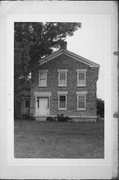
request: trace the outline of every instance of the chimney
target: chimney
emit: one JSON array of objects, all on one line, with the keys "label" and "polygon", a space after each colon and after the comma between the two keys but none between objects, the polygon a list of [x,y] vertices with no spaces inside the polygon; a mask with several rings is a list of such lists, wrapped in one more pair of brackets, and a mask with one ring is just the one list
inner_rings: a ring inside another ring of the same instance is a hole
[{"label": "chimney", "polygon": [[61,43],[60,48],[60,49],[64,49],[67,50],[67,42],[65,41]]}]

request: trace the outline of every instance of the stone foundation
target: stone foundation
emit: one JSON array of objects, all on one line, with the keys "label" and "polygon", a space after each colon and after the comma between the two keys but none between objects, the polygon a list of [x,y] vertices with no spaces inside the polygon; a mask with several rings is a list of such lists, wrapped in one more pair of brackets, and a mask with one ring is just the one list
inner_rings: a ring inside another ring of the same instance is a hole
[{"label": "stone foundation", "polygon": [[72,120],[70,121],[75,122],[96,122],[97,120],[97,118],[72,118]]},{"label": "stone foundation", "polygon": [[[68,122],[96,122],[97,120],[97,118],[95,117],[69,117],[69,120],[65,121]],[[42,117],[35,117],[35,120],[38,121],[46,121],[47,119],[48,118],[44,116]],[[53,116],[51,117],[50,115],[50,118],[53,118],[54,123],[56,121],[57,122],[58,121],[58,117]]]}]

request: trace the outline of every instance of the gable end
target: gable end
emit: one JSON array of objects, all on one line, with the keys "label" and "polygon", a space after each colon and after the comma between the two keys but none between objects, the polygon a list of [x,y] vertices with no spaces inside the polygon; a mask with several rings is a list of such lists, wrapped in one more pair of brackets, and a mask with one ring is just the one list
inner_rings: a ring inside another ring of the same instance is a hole
[{"label": "gable end", "polygon": [[62,49],[62,50],[57,51],[45,58],[41,59],[40,64],[41,65],[46,63],[51,60],[52,60],[57,57],[63,54],[72,58],[89,66],[90,67],[98,67],[98,69],[100,65],[91,61],[87,59],[72,52],[67,50]]}]

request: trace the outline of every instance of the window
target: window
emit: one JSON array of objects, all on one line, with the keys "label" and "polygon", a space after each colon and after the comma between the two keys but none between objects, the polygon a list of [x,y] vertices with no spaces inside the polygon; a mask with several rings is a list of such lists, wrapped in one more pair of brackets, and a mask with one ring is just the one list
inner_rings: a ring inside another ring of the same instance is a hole
[{"label": "window", "polygon": [[77,92],[77,110],[86,110],[86,94],[88,93],[84,92]]},{"label": "window", "polygon": [[83,70],[77,70],[77,86],[86,86],[86,70],[85,69]]},{"label": "window", "polygon": [[66,108],[66,95],[60,95],[59,98],[60,98],[59,103],[59,108],[62,109]]},{"label": "window", "polygon": [[58,109],[62,110],[66,110],[67,108],[67,92],[58,92]]},{"label": "window", "polygon": [[58,70],[58,85],[61,86],[67,86],[67,74],[68,70]]},{"label": "window", "polygon": [[39,73],[39,86],[44,87],[48,86],[47,85],[47,70],[41,70]]},{"label": "window", "polygon": [[30,100],[26,100],[25,103],[25,107],[28,108],[30,107]]}]

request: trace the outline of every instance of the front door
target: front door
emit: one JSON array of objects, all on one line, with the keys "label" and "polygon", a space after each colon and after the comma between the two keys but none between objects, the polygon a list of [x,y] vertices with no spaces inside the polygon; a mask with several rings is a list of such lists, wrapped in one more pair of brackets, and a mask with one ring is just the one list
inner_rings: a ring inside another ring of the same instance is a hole
[{"label": "front door", "polygon": [[37,97],[36,106],[36,116],[48,116],[49,114],[48,100],[48,98],[46,97]]}]

